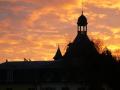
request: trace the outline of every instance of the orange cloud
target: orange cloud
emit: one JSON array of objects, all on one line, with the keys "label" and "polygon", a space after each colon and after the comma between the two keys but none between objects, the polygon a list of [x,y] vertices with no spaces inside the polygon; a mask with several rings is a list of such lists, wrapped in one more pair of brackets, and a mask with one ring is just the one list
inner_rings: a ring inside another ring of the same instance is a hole
[{"label": "orange cloud", "polygon": [[[13,60],[23,60],[23,58],[30,58],[33,60],[51,60],[55,53],[58,45],[59,44],[63,53],[65,51],[67,43],[73,40],[77,33],[76,26],[77,19],[81,13],[81,1],[79,0],[61,0],[61,2],[57,0],[22,0],[1,0],[0,3],[0,13],[1,11],[0,18],[0,48],[1,50],[0,54],[1,60],[2,61],[6,59]],[[104,1],[93,0],[88,2],[84,0],[84,14],[87,16],[88,20],[88,35],[91,37],[95,38],[99,38],[103,40],[106,46],[114,52],[115,50],[120,49],[120,25],[119,27],[120,19],[119,20],[120,12],[119,14],[120,7],[120,1],[118,0],[113,0],[109,1],[103,0]]]},{"label": "orange cloud", "polygon": [[108,8],[120,8],[120,1],[119,0],[115,0],[109,1],[105,0],[98,2],[98,0],[93,0],[95,1],[90,1],[88,2],[98,6]]}]

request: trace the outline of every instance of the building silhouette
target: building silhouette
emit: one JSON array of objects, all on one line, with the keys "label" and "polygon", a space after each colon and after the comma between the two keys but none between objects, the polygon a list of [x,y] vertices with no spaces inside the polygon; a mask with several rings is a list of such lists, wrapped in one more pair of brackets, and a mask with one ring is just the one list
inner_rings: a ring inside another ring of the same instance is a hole
[{"label": "building silhouette", "polygon": [[[112,74],[114,70],[115,71],[114,67],[115,63],[112,57],[108,51],[103,53],[104,54],[99,54],[99,53],[95,47],[95,44],[89,38],[87,34],[88,29],[87,27],[87,23],[88,25],[87,19],[83,12],[82,12],[81,16],[78,18],[77,25],[77,34],[74,40],[67,45],[67,48],[65,53],[66,54],[62,55],[59,47],[59,45],[54,57],[54,61],[31,61],[24,59],[24,61],[17,61],[9,62],[7,59],[7,62],[0,64],[0,90],[115,90],[116,85],[115,80],[117,79],[111,79],[115,76]],[[105,63],[104,59],[105,60],[107,61]]]}]

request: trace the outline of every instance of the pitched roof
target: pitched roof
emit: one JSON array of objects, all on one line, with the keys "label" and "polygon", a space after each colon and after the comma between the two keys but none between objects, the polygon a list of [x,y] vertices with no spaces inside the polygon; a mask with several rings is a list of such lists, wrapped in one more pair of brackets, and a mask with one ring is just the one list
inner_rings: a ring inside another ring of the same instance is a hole
[{"label": "pitched roof", "polygon": [[94,43],[89,39],[87,35],[85,35],[78,33],[76,37],[73,42],[68,44],[68,47],[65,54],[64,55],[65,58],[71,58],[72,59],[77,58],[81,59],[80,58],[84,59],[88,59],[89,60],[91,58],[93,58],[98,55],[98,52],[94,45]]},{"label": "pitched roof", "polygon": [[0,69],[36,69],[49,68],[60,68],[64,66],[62,65],[61,64],[59,61],[10,61],[12,62],[8,62],[2,63],[0,65]]},{"label": "pitched roof", "polygon": [[56,52],[54,57],[52,58],[55,60],[57,60],[62,59],[62,55],[59,47],[58,45],[58,48]]}]

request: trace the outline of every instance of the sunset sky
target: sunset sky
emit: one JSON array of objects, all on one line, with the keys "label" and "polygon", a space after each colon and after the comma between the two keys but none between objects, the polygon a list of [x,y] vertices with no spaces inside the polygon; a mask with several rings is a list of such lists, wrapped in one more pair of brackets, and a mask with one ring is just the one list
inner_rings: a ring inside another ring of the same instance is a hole
[{"label": "sunset sky", "polygon": [[[0,62],[5,61],[5,59],[12,60],[23,60],[23,58],[27,58],[33,60],[52,60],[53,57],[56,51],[58,44],[59,44],[62,51],[64,54],[66,47],[66,45],[75,38],[77,32],[77,28],[76,23],[78,18],[81,14],[81,0],[0,0]],[[115,50],[120,50],[120,0],[83,0],[84,2],[84,16],[85,14],[88,20],[88,34],[90,38],[101,39],[108,48],[113,52],[117,51]]]}]

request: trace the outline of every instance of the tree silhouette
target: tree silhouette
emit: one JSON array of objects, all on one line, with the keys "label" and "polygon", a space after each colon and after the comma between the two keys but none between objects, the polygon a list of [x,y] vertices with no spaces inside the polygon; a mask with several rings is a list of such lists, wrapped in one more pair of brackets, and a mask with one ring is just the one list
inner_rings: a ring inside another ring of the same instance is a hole
[{"label": "tree silhouette", "polygon": [[93,42],[95,47],[99,53],[103,53],[101,52],[103,51],[105,47],[104,42],[100,39],[92,39],[91,41]]}]

